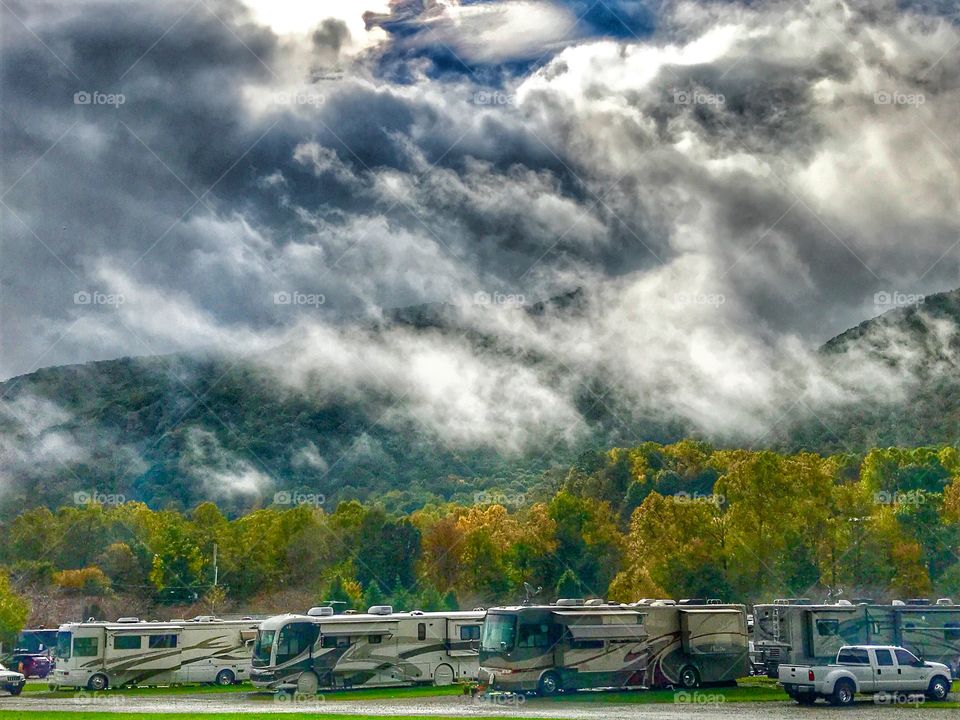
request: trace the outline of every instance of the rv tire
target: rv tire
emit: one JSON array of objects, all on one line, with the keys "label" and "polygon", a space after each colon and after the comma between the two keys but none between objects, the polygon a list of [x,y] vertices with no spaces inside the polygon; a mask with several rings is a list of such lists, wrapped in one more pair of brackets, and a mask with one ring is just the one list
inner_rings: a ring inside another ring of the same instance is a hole
[{"label": "rv tire", "polygon": [[90,678],[87,684],[87,689],[96,692],[106,690],[109,686],[109,682],[107,676],[101,673],[97,673]]},{"label": "rv tire", "polygon": [[553,696],[559,693],[561,689],[561,681],[559,675],[551,670],[542,675],[538,683],[538,695],[546,697]]},{"label": "rv tire", "polygon": [[235,680],[235,674],[230,669],[224,669],[217,673],[215,680],[215,684],[221,686],[228,686],[234,684]]},{"label": "rv tire", "polygon": [[455,677],[453,669],[450,665],[442,664],[435,669],[433,677],[433,682],[435,686],[447,686],[453,684]]},{"label": "rv tire", "polygon": [[319,680],[316,674],[311,671],[306,671],[301,674],[297,680],[296,693],[304,695],[316,695],[319,687]]},{"label": "rv tire", "polygon": [[693,689],[699,687],[700,683],[700,675],[696,668],[690,665],[687,665],[681,669],[678,681],[679,686],[684,689]]}]

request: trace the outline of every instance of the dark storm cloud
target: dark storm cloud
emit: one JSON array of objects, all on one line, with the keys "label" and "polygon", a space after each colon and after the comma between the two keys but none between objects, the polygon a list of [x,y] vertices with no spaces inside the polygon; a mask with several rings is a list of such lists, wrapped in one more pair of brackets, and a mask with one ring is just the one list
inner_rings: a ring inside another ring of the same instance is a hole
[{"label": "dark storm cloud", "polygon": [[[4,13],[2,91],[4,264],[2,268],[3,376],[55,363],[202,347],[265,351],[294,335],[304,341],[297,358],[304,376],[319,368],[349,392],[382,376],[409,390],[421,423],[454,436],[515,445],[550,414],[573,424],[572,389],[503,359],[473,357],[465,343],[396,333],[382,339],[339,328],[347,315],[375,316],[392,306],[504,293],[530,300],[584,286],[584,313],[573,320],[554,315],[530,327],[521,312],[465,318],[533,353],[556,358],[581,378],[601,376],[621,391],[626,411],[641,413],[644,398],[709,428],[760,425],[789,382],[820,398],[842,397],[848,386],[825,381],[806,353],[817,342],[873,313],[876,290],[930,291],[960,283],[951,247],[957,237],[955,159],[950,133],[958,73],[955,26],[890,3],[838,6],[828,3],[587,3],[511,0],[479,3],[396,2],[386,16],[366,18],[384,39],[363,46],[337,17],[282,38],[253,20],[238,1],[206,5],[90,2],[80,12],[59,4],[11,5]],[[123,104],[74,104],[77,92],[123,95]],[[313,300],[300,305],[274,300],[294,290]],[[98,291],[104,302],[75,302],[75,293]],[[901,93],[903,104],[877,102],[879,92]],[[450,420],[457,406],[471,409],[460,425]]]}]

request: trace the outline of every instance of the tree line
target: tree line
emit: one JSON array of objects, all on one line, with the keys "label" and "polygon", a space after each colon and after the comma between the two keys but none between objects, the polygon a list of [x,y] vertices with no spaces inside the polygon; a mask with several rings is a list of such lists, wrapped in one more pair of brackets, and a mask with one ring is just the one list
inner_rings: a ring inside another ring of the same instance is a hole
[{"label": "tree line", "polygon": [[549,471],[524,494],[480,492],[474,504],[429,504],[405,514],[389,513],[375,502],[342,501],[333,509],[311,502],[285,507],[268,506],[232,519],[208,501],[185,513],[133,503],[29,509],[0,527],[0,635],[56,612],[107,614],[112,608],[182,616],[185,605],[216,612],[304,611],[308,605],[335,602],[341,608],[387,603],[406,609],[471,607],[523,600],[525,583],[541,589],[540,600],[563,596],[598,596],[626,602],[645,597],[713,597],[747,603],[785,596],[889,598],[944,595],[960,599],[960,453],[953,447],[875,449],[863,456],[720,449],[687,439],[672,445],[647,444],[584,454],[571,468]]}]

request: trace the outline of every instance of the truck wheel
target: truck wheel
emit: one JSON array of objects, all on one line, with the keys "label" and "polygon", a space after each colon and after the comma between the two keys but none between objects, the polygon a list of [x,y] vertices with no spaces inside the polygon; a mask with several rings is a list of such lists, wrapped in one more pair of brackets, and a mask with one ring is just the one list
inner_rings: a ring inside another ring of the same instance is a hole
[{"label": "truck wheel", "polygon": [[848,680],[839,680],[835,686],[833,693],[830,698],[831,704],[838,706],[849,706],[853,704],[855,697],[855,686]]},{"label": "truck wheel", "polygon": [[297,681],[296,693],[300,694],[307,695],[316,695],[319,687],[319,680],[316,674],[310,671],[302,672]]},{"label": "truck wheel", "polygon": [[235,675],[230,669],[224,669],[217,674],[215,680],[216,685],[223,686],[227,686],[232,685],[235,681]]},{"label": "truck wheel", "polygon": [[936,701],[945,701],[950,691],[950,684],[948,680],[940,676],[933,678],[926,694],[929,699]]},{"label": "truck wheel", "polygon": [[87,683],[87,689],[97,692],[105,690],[109,685],[108,677],[100,673],[99,673],[92,676]]},{"label": "truck wheel", "polygon": [[545,673],[540,679],[538,685],[538,695],[545,697],[556,696],[561,689],[561,684],[560,677],[554,672],[550,671]]},{"label": "truck wheel", "polygon": [[14,686],[11,686],[7,688],[12,696],[19,696],[21,693],[24,686],[22,685],[18,685]]},{"label": "truck wheel", "polygon": [[698,688],[700,684],[700,677],[698,671],[692,666],[688,665],[683,668],[680,673],[678,683],[681,688],[688,690]]}]

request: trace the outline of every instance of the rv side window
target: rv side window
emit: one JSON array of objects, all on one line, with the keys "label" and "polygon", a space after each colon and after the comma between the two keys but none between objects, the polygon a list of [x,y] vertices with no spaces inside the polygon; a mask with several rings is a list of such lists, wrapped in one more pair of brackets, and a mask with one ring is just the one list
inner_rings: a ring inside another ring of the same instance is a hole
[{"label": "rv side window", "polygon": [[98,654],[98,638],[90,637],[76,637],[73,642],[73,654],[77,657],[96,657]]},{"label": "rv side window", "polygon": [[828,636],[835,636],[839,634],[839,621],[835,619],[818,619],[816,622],[817,631],[819,636],[823,637]]},{"label": "rv side window", "polygon": [[423,642],[426,638],[426,623],[418,623],[418,640]]},{"label": "rv side window", "polygon": [[588,640],[575,640],[571,639],[570,646],[573,649],[601,649],[605,646],[603,640],[598,640],[594,639]]},{"label": "rv side window", "polygon": [[837,660],[839,664],[852,665],[869,665],[869,656],[867,650],[860,648],[847,648],[839,653]]},{"label": "rv side window", "polygon": [[114,648],[118,650],[138,650],[142,648],[142,636],[136,635],[119,635],[114,637]]},{"label": "rv side window", "polygon": [[471,625],[469,626],[460,626],[460,640],[480,640],[481,626],[477,625]]},{"label": "rv side window", "polygon": [[280,664],[289,661],[307,650],[315,639],[314,626],[308,623],[291,623],[282,627],[279,632],[276,643],[276,663]]},{"label": "rv side window", "polygon": [[944,629],[944,639],[948,641],[955,641],[960,640],[960,623],[956,622],[946,622]]},{"label": "rv side window", "polygon": [[380,644],[382,641],[382,635],[370,635],[368,638],[368,642],[371,644]]},{"label": "rv side window", "polygon": [[327,636],[323,636],[321,642],[321,647],[326,649],[335,648],[345,648],[350,646],[350,636]]},{"label": "rv side window", "polygon": [[177,634],[161,634],[159,635],[150,635],[148,644],[150,649],[158,649],[177,648]]},{"label": "rv side window", "polygon": [[525,623],[520,625],[519,632],[519,637],[517,646],[523,648],[549,647],[549,642],[548,625],[543,623]]}]

